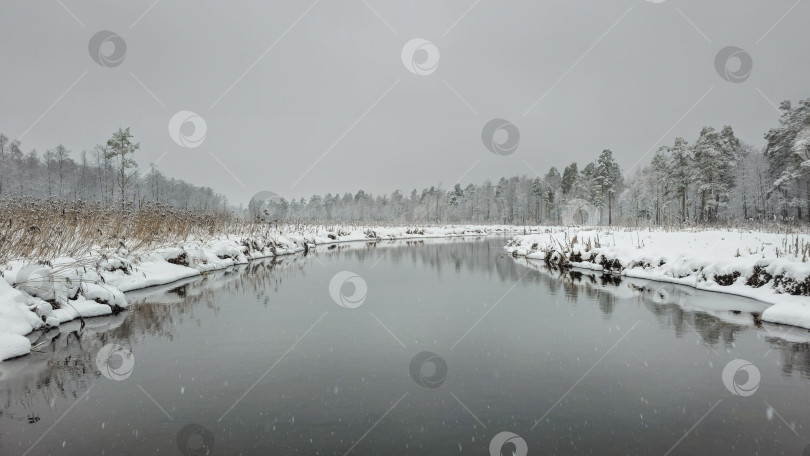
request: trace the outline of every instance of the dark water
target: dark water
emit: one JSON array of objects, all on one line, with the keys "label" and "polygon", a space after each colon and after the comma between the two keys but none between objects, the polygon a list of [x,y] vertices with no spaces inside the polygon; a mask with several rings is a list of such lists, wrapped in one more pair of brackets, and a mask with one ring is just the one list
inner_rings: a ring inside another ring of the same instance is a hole
[{"label": "dark water", "polygon": [[[502,256],[503,237],[447,241],[344,245],[303,256],[263,261],[170,286],[128,294],[133,310],[115,316],[89,319],[81,332],[78,321],[41,335],[39,353],[0,364],[0,455],[35,454],[254,454],[278,455],[465,454],[521,454],[525,444],[529,454],[670,454],[801,455],[810,438],[810,335],[807,331],[756,322],[764,306],[753,301],[674,286],[549,271],[540,265]],[[354,299],[363,286],[341,288],[349,307],[341,307],[330,297],[329,282],[340,271],[352,271],[368,285],[365,300]],[[736,358],[750,362],[739,372],[724,384],[723,369]],[[490,453],[491,440],[504,430],[517,435]]]}]

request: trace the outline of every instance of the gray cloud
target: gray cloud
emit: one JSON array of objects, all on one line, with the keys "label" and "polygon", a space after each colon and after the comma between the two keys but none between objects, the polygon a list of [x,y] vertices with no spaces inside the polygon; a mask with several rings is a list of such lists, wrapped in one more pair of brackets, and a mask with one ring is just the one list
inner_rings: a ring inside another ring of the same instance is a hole
[{"label": "gray cloud", "polygon": [[[448,187],[461,177],[466,182],[532,171],[526,164],[543,173],[548,167],[592,160],[604,148],[611,148],[623,166],[633,166],[647,151],[680,135],[692,140],[703,125],[731,124],[741,139],[761,146],[763,132],[775,125],[778,113],[770,103],[809,97],[810,63],[805,57],[810,41],[810,30],[804,24],[810,5],[780,0],[769,2],[674,0],[657,3],[642,0],[604,1],[421,1],[343,0],[315,2],[195,2],[191,1],[79,2],[58,3],[4,2],[0,10],[7,20],[0,31],[4,67],[0,92],[2,132],[14,138],[26,131],[23,148],[43,151],[61,141],[76,153],[104,141],[118,126],[130,126],[143,147],[138,161],[144,166],[162,157],[158,166],[169,175],[216,188],[238,204],[263,188],[292,197],[360,189],[375,193],[444,183]],[[520,145],[515,153],[504,157],[490,153],[481,142],[481,129],[491,118],[504,118],[520,128]],[[440,61],[432,75],[411,74],[401,62],[401,47],[414,37],[429,40],[440,50]],[[182,148],[170,136],[167,123],[176,112],[193,111],[205,119],[208,133],[199,148]],[[102,30],[114,31],[127,43],[126,58],[116,66],[99,66],[88,53],[90,37]],[[752,56],[751,76],[739,83],[724,81],[714,68],[717,52],[728,46],[737,46]]]}]

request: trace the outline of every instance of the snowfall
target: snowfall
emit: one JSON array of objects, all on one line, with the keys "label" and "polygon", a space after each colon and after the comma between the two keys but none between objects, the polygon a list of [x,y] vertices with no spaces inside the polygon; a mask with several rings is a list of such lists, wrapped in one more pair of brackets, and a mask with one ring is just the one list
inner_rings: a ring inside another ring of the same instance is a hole
[{"label": "snowfall", "polygon": [[763,321],[806,328],[810,328],[810,240],[810,234],[787,234],[754,232],[746,230],[705,230],[681,231],[618,229],[594,229],[556,228],[548,227],[541,233],[515,236],[505,247],[506,251],[514,256],[537,260],[559,267],[586,269],[604,274],[616,274],[625,277],[684,285],[698,289],[752,298],[770,305],[761,315]]},{"label": "snowfall", "polygon": [[810,328],[810,264],[800,251],[809,251],[810,235],[754,232],[742,230],[710,231],[677,231],[622,229],[583,229],[558,227],[487,226],[414,227],[371,227],[348,229],[303,231],[260,239],[235,236],[203,240],[192,240],[148,252],[114,251],[96,251],[84,258],[61,258],[47,262],[13,261],[0,266],[0,361],[29,354],[34,331],[52,328],[73,320],[112,314],[129,307],[124,293],[177,281],[266,257],[296,254],[320,245],[349,242],[408,239],[435,239],[464,236],[512,235],[504,250],[511,255],[565,267],[584,268],[599,273],[685,285],[699,289],[753,298],[770,305],[762,314],[763,321]]}]

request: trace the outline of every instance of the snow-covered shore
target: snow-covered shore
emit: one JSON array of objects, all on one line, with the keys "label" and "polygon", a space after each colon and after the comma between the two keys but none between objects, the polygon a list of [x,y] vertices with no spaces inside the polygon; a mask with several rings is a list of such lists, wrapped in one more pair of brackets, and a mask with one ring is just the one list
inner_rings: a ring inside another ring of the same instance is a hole
[{"label": "snow-covered shore", "polygon": [[642,231],[623,229],[582,230],[557,227],[483,226],[447,226],[443,227],[378,227],[302,230],[267,237],[233,236],[204,240],[194,240],[146,252],[98,251],[85,258],[61,258],[40,264],[16,259],[0,267],[0,360],[25,355],[31,351],[32,332],[55,327],[78,318],[108,315],[129,306],[124,292],[165,284],[262,258],[298,253],[318,245],[363,241],[411,239],[431,239],[498,234],[516,235],[505,248],[511,255],[599,271],[617,273],[627,277],[666,282],[753,298],[772,305],[762,313],[762,319],[770,322],[810,328],[810,263],[806,257],[810,247],[810,234],[792,235],[731,230],[723,231]]},{"label": "snow-covered shore", "polygon": [[[533,269],[550,280],[562,282],[571,287],[576,287],[587,295],[596,296],[605,293],[616,299],[623,300],[641,298],[647,307],[676,305],[687,312],[697,312],[708,315],[721,322],[738,326],[755,327],[759,316],[770,305],[759,301],[726,294],[718,294],[682,285],[632,277],[624,277],[620,280],[605,280],[601,271],[578,269],[550,268],[541,260],[518,257],[513,260],[521,266]],[[806,331],[794,331],[793,341],[807,341],[810,334]],[[775,324],[768,324],[773,328],[782,328],[782,332],[791,332],[789,327]]]},{"label": "snow-covered shore", "polygon": [[31,339],[26,336],[37,330],[52,328],[74,319],[107,315],[128,307],[125,292],[173,282],[211,271],[226,268],[256,259],[297,253],[318,245],[363,241],[442,238],[473,235],[508,234],[533,232],[528,228],[513,226],[446,226],[442,227],[376,227],[303,230],[265,237],[232,236],[205,240],[190,240],[179,245],[162,248],[147,252],[131,252],[123,249],[117,252],[97,251],[85,258],[61,258],[47,262],[33,262],[29,260],[14,260],[0,267],[0,360],[21,356],[31,352]]},{"label": "snow-covered shore", "polygon": [[762,319],[769,322],[810,328],[810,259],[807,255],[810,235],[754,232],[743,230],[658,231],[619,229],[573,229],[547,227],[543,233],[516,236],[505,246],[505,250],[514,256],[530,258],[568,267],[574,267],[619,274],[623,276],[686,285],[694,288],[749,297],[772,305],[763,312]]}]

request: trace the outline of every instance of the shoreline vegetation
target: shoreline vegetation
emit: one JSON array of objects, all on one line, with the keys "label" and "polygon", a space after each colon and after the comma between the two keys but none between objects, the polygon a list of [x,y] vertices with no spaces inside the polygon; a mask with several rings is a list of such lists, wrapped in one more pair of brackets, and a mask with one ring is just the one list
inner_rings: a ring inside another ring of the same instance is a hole
[{"label": "shoreline vegetation", "polygon": [[[164,221],[155,214],[131,220],[123,216],[107,229],[116,236],[99,234],[92,242],[80,244],[63,241],[57,234],[33,242],[48,259],[4,258],[0,266],[0,360],[26,355],[32,351],[30,334],[77,319],[83,324],[85,318],[116,313],[129,307],[124,292],[166,284],[259,259],[308,252],[318,246],[349,242],[447,238],[465,236],[510,235],[503,251],[513,256],[542,261],[553,267],[590,269],[592,273],[650,280],[752,298],[771,305],[762,315],[762,321],[810,328],[810,235],[788,231],[777,232],[697,228],[676,230],[605,227],[592,228],[501,225],[460,225],[396,227],[374,225],[356,226],[251,223],[230,224],[206,218],[206,228],[190,223],[181,230],[185,236],[151,243],[137,235],[150,232],[143,227]],[[87,233],[88,218],[64,217],[75,221],[72,232]],[[16,253],[31,245],[18,239]]]},{"label": "shoreline vegetation", "polygon": [[543,233],[515,236],[505,247],[505,251],[513,256],[542,261],[551,268],[577,268],[608,275],[642,279],[688,286],[696,289],[730,294],[754,299],[772,305],[761,314],[764,321],[810,329],[810,233],[792,233],[781,234],[742,229],[666,230],[639,230],[613,227],[581,228],[547,227]]}]

